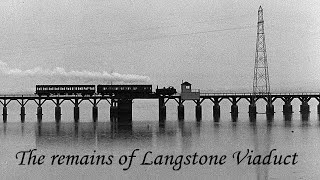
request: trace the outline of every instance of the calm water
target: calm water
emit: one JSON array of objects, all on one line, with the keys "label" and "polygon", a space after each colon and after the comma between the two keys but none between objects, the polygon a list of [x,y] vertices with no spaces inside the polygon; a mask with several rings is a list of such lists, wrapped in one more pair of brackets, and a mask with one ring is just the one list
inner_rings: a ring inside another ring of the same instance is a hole
[{"label": "calm water", "polygon": [[[62,121],[59,125],[54,122],[53,103],[46,103],[44,107],[44,116],[42,124],[36,123],[36,106],[28,103],[26,123],[21,125],[19,115],[19,106],[15,104],[8,104],[9,115],[7,124],[0,123],[0,172],[2,179],[151,179],[250,179],[320,179],[320,122],[315,110],[317,103],[313,101],[310,102],[312,113],[306,117],[299,115],[299,102],[294,102],[293,106],[295,112],[292,117],[283,117],[281,112],[282,102],[275,103],[276,115],[272,118],[267,118],[265,114],[258,114],[255,121],[250,120],[247,113],[248,103],[239,101],[239,117],[237,121],[232,121],[230,114],[230,105],[227,101],[221,103],[222,114],[219,122],[214,122],[212,116],[212,104],[208,102],[203,104],[203,118],[202,122],[196,122],[194,116],[194,103],[185,103],[185,112],[186,120],[182,122],[177,121],[177,110],[175,102],[169,102],[167,106],[167,122],[163,125],[159,125],[158,118],[157,101],[134,101],[133,112],[133,126],[128,128],[118,127],[109,122],[108,106],[106,103],[99,105],[99,118],[98,123],[91,123],[91,105],[85,103],[80,105],[81,119],[79,124],[73,123],[72,103],[65,103],[62,107]],[[227,155],[226,163],[222,165],[182,165],[180,170],[174,172],[173,165],[141,165],[144,155],[147,151],[152,151],[152,155],[148,156],[149,161],[159,155],[192,155],[196,153],[200,155]],[[282,155],[298,154],[298,163],[294,165],[258,165],[236,164],[236,160],[232,158],[232,154],[237,151],[244,151],[248,149],[253,150],[255,154],[267,155],[272,149],[276,149],[275,154]],[[51,155],[64,155],[114,155],[112,165],[51,165]],[[40,165],[19,166],[15,156],[18,151],[27,150],[37,148],[36,155],[46,155],[44,164]],[[129,170],[123,171],[128,164],[122,166],[118,164],[118,159],[123,155],[130,155],[134,149],[139,149],[136,153]],[[258,111],[263,112],[263,103],[259,105]]]}]

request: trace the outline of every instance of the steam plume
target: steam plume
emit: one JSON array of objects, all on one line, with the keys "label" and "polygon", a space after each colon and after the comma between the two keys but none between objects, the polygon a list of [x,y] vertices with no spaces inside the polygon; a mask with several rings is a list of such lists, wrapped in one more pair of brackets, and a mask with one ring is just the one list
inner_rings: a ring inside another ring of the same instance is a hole
[{"label": "steam plume", "polygon": [[67,71],[63,68],[57,67],[51,70],[49,69],[44,69],[40,67],[32,68],[34,69],[23,70],[16,68],[10,68],[6,62],[0,61],[0,72],[6,75],[18,76],[27,77],[43,77],[48,78],[54,80],[72,81],[75,83],[108,83],[112,82],[117,83],[129,83],[146,82],[151,79],[147,76],[138,75],[132,74],[120,74],[116,72],[109,73],[105,71],[103,72],[96,72],[84,70],[82,71],[73,70],[71,71]]}]

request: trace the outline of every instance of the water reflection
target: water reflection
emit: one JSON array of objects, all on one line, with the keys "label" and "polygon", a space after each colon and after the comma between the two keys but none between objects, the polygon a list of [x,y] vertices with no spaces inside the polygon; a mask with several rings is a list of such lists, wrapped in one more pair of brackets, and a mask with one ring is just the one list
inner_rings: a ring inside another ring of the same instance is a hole
[{"label": "water reflection", "polygon": [[165,147],[177,147],[182,151],[188,151],[198,143],[199,143],[201,128],[201,122],[188,122],[180,121],[178,122],[169,122],[157,126],[155,122],[137,122],[133,123],[133,126],[120,126],[110,122],[94,122],[86,123],[82,122],[74,123],[37,123],[35,127],[36,143],[36,147],[49,148],[55,147],[62,148],[78,148],[78,147],[111,149],[126,148],[131,147],[136,148]]},{"label": "water reflection", "polygon": [[219,122],[220,120],[220,115],[215,115],[213,116],[214,122]]},{"label": "water reflection", "polygon": [[[250,126],[252,135],[251,135],[254,147],[254,154],[257,155],[262,155],[267,154],[270,152],[271,148],[271,141],[272,137],[271,136],[271,132],[273,125],[273,116],[266,116],[266,122],[267,120],[266,128],[258,128],[258,127],[255,116],[251,116],[250,119]],[[255,167],[256,169],[256,179],[261,180],[265,180],[269,178],[269,166],[265,165],[259,165]]]},{"label": "water reflection", "polygon": [[300,114],[301,123],[301,127],[304,127],[302,128],[310,126],[310,114],[308,113],[304,113]]},{"label": "water reflection", "polygon": [[272,123],[274,120],[274,114],[266,114],[267,121],[268,123]]},{"label": "water reflection", "polygon": [[283,119],[285,128],[286,127],[291,127],[292,125],[292,113],[287,113],[289,114],[283,114]]},{"label": "water reflection", "polygon": [[[301,147],[307,146],[310,141],[319,135],[319,131],[308,127],[314,125],[313,121],[309,122],[309,117],[301,116],[302,129],[300,126],[300,121],[292,121],[292,114],[288,115],[284,114],[283,119],[276,119],[272,116],[258,115],[243,120],[230,122],[230,119],[223,119],[217,122],[209,121],[165,121],[161,123],[155,120],[145,121],[134,121],[131,126],[120,126],[115,122],[104,122],[54,123],[43,122],[32,124],[25,123],[9,124],[3,123],[0,132],[2,142],[11,142],[3,145],[14,144],[27,144],[36,145],[35,148],[56,151],[56,149],[64,151],[71,151],[76,153],[91,150],[101,150],[118,155],[136,148],[143,150],[159,151],[164,154],[188,154],[195,152],[206,154],[221,153],[231,154],[236,150],[253,150],[255,155],[261,154],[267,154],[274,148],[282,148],[292,142],[301,143]],[[236,179],[241,176],[243,172],[248,172],[247,179],[267,179],[271,176],[283,176],[281,175],[272,173],[281,169],[288,170],[283,166],[272,166],[260,165],[247,167],[249,166],[231,166],[233,175],[231,179]],[[225,166],[217,167],[202,167],[192,166],[196,171],[182,171],[191,173],[198,172],[212,172],[212,174],[217,174],[222,172],[226,173]],[[292,134],[287,127],[296,126],[291,129],[298,133]],[[139,171],[145,171],[145,167],[140,167]],[[294,138],[300,138],[306,141],[298,141]],[[317,127],[319,122],[315,122]],[[12,144],[11,141],[17,141]],[[162,171],[164,174],[168,171]]]},{"label": "water reflection", "polygon": [[3,135],[6,136],[7,132],[7,123],[3,123]]},{"label": "water reflection", "polygon": [[283,116],[284,121],[292,121],[292,113],[284,113]]},{"label": "water reflection", "polygon": [[310,113],[301,113],[300,115],[302,123],[303,122],[308,122],[310,119]]},{"label": "water reflection", "polygon": [[252,122],[256,122],[257,115],[255,114],[250,114],[249,117],[249,121]]},{"label": "water reflection", "polygon": [[238,114],[231,114],[231,121],[234,122],[238,121]]},{"label": "water reflection", "polygon": [[25,130],[25,124],[23,123],[21,123],[21,135],[24,136]]}]

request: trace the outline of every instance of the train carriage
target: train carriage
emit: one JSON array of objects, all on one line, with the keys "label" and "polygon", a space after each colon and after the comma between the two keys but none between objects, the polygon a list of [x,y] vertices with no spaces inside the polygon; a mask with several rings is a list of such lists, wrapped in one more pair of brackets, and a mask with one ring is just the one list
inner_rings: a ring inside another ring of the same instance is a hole
[{"label": "train carriage", "polygon": [[81,95],[83,96],[88,95],[93,96],[91,95],[95,94],[95,85],[36,85],[36,94],[40,96],[59,95]]},{"label": "train carriage", "polygon": [[151,94],[152,92],[152,85],[97,85],[97,93],[103,95],[116,95],[133,94]]}]

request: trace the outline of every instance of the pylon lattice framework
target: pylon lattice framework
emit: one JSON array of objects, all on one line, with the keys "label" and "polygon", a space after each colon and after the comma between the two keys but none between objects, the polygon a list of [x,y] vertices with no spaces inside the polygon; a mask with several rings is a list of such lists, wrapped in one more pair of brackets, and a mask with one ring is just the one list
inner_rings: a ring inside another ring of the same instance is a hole
[{"label": "pylon lattice framework", "polygon": [[270,93],[270,87],[269,80],[268,67],[266,49],[265,39],[264,28],[263,11],[261,6],[260,5],[258,12],[257,34],[256,48],[255,61],[254,71],[253,88],[253,93],[256,94],[266,94]]}]

